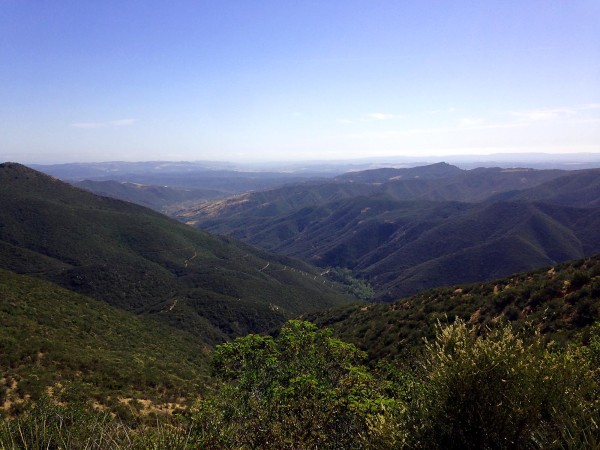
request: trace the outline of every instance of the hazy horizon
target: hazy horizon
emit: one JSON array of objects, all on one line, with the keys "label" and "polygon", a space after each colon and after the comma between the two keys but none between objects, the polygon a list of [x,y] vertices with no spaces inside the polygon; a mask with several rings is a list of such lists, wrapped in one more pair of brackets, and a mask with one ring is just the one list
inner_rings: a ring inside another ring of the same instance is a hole
[{"label": "hazy horizon", "polygon": [[228,161],[254,163],[413,157],[442,159],[458,155],[600,153],[600,3],[596,1],[552,2],[537,0],[486,3],[458,2],[337,1],[327,2],[177,2],[147,1],[87,3],[67,0],[50,3],[7,1],[0,5],[0,56],[4,63],[0,75],[0,160],[42,164],[109,161]]},{"label": "hazy horizon", "polygon": [[106,173],[123,174],[129,171],[140,173],[180,172],[184,173],[192,171],[218,170],[248,172],[299,173],[316,174],[341,173],[387,167],[392,168],[409,168],[441,163],[453,165],[463,169],[472,169],[480,167],[491,167],[571,170],[600,168],[600,153],[556,154],[524,153],[476,155],[446,155],[442,157],[428,156],[413,157],[401,156],[355,158],[320,160],[274,160],[252,161],[218,160],[151,160],[129,161],[116,160],[108,161],[68,161],[60,163],[21,163],[57,176],[65,176],[62,167],[70,174],[77,173],[87,167],[93,170],[105,171]]}]

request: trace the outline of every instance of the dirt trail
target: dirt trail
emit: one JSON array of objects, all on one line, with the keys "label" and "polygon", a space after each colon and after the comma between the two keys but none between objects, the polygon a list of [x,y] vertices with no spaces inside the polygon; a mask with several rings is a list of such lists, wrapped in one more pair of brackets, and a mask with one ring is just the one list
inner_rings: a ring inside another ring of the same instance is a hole
[{"label": "dirt trail", "polygon": [[185,267],[188,267],[188,264],[194,259],[198,256],[196,250],[194,250],[194,255],[188,259],[185,260]]}]

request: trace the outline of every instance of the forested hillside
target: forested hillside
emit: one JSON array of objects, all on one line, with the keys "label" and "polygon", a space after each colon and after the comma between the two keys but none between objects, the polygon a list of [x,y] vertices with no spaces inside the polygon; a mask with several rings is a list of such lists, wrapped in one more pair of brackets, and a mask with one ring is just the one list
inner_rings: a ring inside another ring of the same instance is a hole
[{"label": "forested hillside", "polygon": [[[521,274],[486,285],[464,286],[434,291],[390,305],[365,305],[327,313],[313,319],[332,326],[333,330],[297,320],[286,323],[274,336],[252,334],[217,347],[212,357],[212,384],[184,414],[168,420],[161,414],[174,406],[171,402],[152,410],[146,402],[117,397],[119,419],[73,402],[57,388],[59,398],[40,396],[37,402],[23,404],[21,412],[0,420],[0,444],[7,446],[56,445],[66,441],[78,447],[101,448],[108,441],[112,448],[336,448],[377,449],[400,448],[436,449],[489,448],[594,448],[600,440],[599,413],[600,327],[591,323],[598,317],[600,256],[533,273]],[[94,379],[108,370],[85,371],[90,361],[78,354],[66,356],[47,347],[51,341],[38,341],[36,374],[46,374],[48,356],[63,362],[83,364],[83,380]],[[109,336],[123,326],[101,331],[92,323],[89,330],[108,340],[96,354],[113,363],[129,351],[137,352],[135,339],[124,351],[108,350],[118,339]],[[51,326],[38,319],[38,329],[71,343],[74,316],[58,311],[58,322]],[[30,278],[8,275],[9,284],[45,315],[51,312],[31,297]],[[94,306],[79,297],[79,313],[95,318]],[[368,350],[370,363],[361,350],[335,336],[343,336]],[[23,391],[40,385],[37,379],[20,385]],[[149,410],[159,421],[135,418],[135,414],[148,414]],[[28,306],[12,297],[7,308]],[[394,348],[382,348],[379,343],[396,342]],[[159,370],[178,367],[176,359]],[[61,330],[63,313],[68,330]],[[126,378],[115,378],[127,387]],[[136,374],[136,366],[124,372]],[[25,320],[30,328],[36,322]],[[12,386],[7,394],[14,398]],[[65,307],[75,307],[67,300]]]},{"label": "forested hillside", "polygon": [[401,356],[422,344],[424,338],[431,339],[438,321],[444,324],[451,323],[457,318],[481,329],[503,321],[513,322],[517,328],[537,329],[548,338],[563,343],[585,338],[590,326],[600,319],[600,254],[589,258],[569,262],[484,283],[456,285],[427,291],[387,304],[355,305],[307,315],[306,319],[322,326],[332,327],[340,338],[357,345],[375,359]]},{"label": "forested hillside", "polygon": [[600,195],[600,170],[573,171],[517,169],[477,169],[465,171],[443,163],[414,169],[384,169],[346,174],[329,183],[297,185],[208,203],[179,211],[176,216],[187,223],[210,231],[235,237],[268,250],[297,257],[319,266],[349,268],[354,276],[373,285],[378,300],[388,301],[426,289],[451,284],[489,280],[514,273],[591,255],[600,251],[600,209],[596,203]]},{"label": "forested hillside", "polygon": [[[600,440],[600,393],[598,378],[600,364],[600,255],[494,280],[428,290],[389,304],[370,304],[342,294],[342,290],[369,290],[346,269],[318,269],[294,259],[259,250],[228,237],[215,237],[136,205],[91,194],[19,165],[0,164],[0,367],[0,448],[346,448],[369,449],[406,448],[593,448]],[[570,208],[558,204],[504,201],[484,203],[403,201],[382,195],[332,198],[306,214],[313,222],[333,217],[328,233],[341,241],[321,236],[312,245],[331,246],[333,257],[357,270],[364,256],[373,260],[366,268],[386,263],[391,274],[404,264],[417,266],[420,277],[432,275],[417,260],[449,250],[461,255],[461,245],[483,236],[499,248],[447,262],[446,271],[437,272],[438,283],[451,283],[456,275],[480,266],[480,260],[508,268],[511,254],[518,263],[533,255],[542,265],[548,260],[573,258],[599,242],[596,207]],[[389,242],[404,242],[406,254],[369,252],[369,245]],[[351,183],[338,192],[352,193],[357,185]]]},{"label": "forested hillside", "polygon": [[297,260],[264,252],[229,238],[215,236],[191,228],[150,210],[128,203],[94,195],[20,165],[7,163],[0,166],[0,267],[19,273],[31,275],[50,281],[70,290],[99,299],[125,310],[150,316],[160,321],[203,337],[209,343],[220,342],[230,337],[269,329],[300,313],[351,301],[313,268]]},{"label": "forested hillside", "polygon": [[202,390],[208,378],[208,366],[210,347],[198,337],[109,305],[104,302],[77,294],[46,281],[0,269],[0,366],[2,374],[0,378],[0,412],[16,414],[22,410],[26,399],[37,401],[49,394],[56,401],[94,403],[97,408],[118,412],[126,417],[131,415],[129,403],[149,412],[162,413],[189,406]]}]

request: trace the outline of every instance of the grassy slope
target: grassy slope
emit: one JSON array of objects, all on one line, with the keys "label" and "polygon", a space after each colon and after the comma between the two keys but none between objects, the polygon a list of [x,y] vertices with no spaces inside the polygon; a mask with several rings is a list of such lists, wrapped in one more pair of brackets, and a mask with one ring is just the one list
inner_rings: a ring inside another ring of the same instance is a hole
[{"label": "grassy slope", "polygon": [[129,397],[147,399],[156,403],[177,402],[197,396],[200,387],[207,375],[208,348],[199,338],[111,306],[103,302],[77,294],[45,281],[0,269],[0,373],[0,408],[17,403],[27,396],[36,399],[50,390],[59,398],[93,400],[113,408],[119,405],[117,397]]},{"label": "grassy slope", "polygon": [[[145,208],[117,200],[96,196],[16,164],[2,164],[0,168],[0,267],[47,279],[71,290],[100,299],[126,310],[152,315],[160,320],[202,336],[209,343],[219,342],[229,337],[270,328],[299,313],[349,302],[349,298],[342,296],[311,267],[298,261],[264,252],[228,238],[216,237],[191,228]],[[161,314],[167,310],[172,314]]]},{"label": "grassy slope", "polygon": [[600,254],[593,257],[574,261],[532,272],[518,274],[490,282],[448,287],[432,290],[388,304],[356,305],[309,315],[306,318],[320,325],[332,327],[340,337],[368,351],[373,358],[398,356],[422,343],[423,338],[431,338],[438,320],[445,323],[459,317],[469,322],[483,326],[504,319],[514,321],[519,325],[531,324],[558,341],[566,340],[585,330],[600,317]]},{"label": "grassy slope", "polygon": [[213,190],[199,190],[201,189],[190,190],[176,189],[165,186],[147,185],[143,185],[132,183],[112,181],[97,181],[85,180],[73,184],[78,187],[89,191],[96,194],[135,203],[162,212],[166,206],[188,201],[200,202],[214,199],[225,196],[224,192]]}]

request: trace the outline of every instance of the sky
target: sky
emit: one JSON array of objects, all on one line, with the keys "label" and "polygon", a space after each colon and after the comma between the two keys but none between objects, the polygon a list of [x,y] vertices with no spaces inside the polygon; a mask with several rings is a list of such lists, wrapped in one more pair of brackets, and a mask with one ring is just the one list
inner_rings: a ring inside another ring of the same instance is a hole
[{"label": "sky", "polygon": [[283,161],[380,157],[534,152],[557,153],[600,152],[600,0],[380,0],[174,0],[168,1],[138,0],[0,0],[0,160],[26,163],[167,160]]}]

